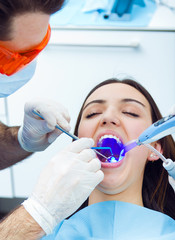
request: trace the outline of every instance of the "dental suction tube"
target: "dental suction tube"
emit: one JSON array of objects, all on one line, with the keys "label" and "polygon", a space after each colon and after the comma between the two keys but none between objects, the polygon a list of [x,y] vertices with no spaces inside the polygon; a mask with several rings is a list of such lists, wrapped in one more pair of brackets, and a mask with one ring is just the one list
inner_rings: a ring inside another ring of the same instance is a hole
[{"label": "dental suction tube", "polygon": [[163,162],[163,166],[167,171],[169,175],[169,176],[173,177],[174,180],[175,178],[175,162],[174,162],[170,159],[166,159],[162,154],[155,149],[155,148],[148,144],[144,144],[144,146],[145,146],[155,153]]}]

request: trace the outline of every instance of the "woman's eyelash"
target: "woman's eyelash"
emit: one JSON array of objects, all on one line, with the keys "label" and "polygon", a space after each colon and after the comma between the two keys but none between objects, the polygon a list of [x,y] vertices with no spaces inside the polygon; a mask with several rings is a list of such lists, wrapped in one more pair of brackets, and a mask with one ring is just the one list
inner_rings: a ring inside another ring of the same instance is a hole
[{"label": "woman's eyelash", "polygon": [[98,114],[99,114],[101,113],[93,112],[95,113],[88,114],[86,117],[86,118],[90,118]]},{"label": "woman's eyelash", "polygon": [[124,114],[128,114],[134,117],[139,117],[139,115],[132,112],[123,112]]}]

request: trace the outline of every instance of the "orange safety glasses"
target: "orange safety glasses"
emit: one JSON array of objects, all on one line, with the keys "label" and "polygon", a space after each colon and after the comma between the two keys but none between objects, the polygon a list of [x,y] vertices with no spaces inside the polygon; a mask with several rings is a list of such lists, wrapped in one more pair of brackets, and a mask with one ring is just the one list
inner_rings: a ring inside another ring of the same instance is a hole
[{"label": "orange safety glasses", "polygon": [[49,41],[51,33],[51,29],[49,24],[47,32],[44,38],[40,44],[36,47],[26,52],[20,53],[11,51],[5,48],[0,46],[0,73],[9,76],[17,72],[22,69],[28,64],[45,48]]}]

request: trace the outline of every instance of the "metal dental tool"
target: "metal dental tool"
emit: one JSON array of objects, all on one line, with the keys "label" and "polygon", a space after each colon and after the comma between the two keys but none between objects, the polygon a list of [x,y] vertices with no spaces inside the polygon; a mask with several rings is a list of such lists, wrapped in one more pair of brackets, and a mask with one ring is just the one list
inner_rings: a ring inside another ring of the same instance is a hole
[{"label": "metal dental tool", "polygon": [[[79,138],[73,134],[67,131],[61,127],[57,124],[56,127],[58,129],[66,134],[70,137],[75,140],[78,140]],[[100,155],[106,159],[108,158],[102,154],[95,149],[102,149],[102,147],[93,147],[90,149],[92,149],[99,155]],[[34,110],[36,109],[32,110],[32,112],[42,119],[45,120],[41,114],[36,110]],[[109,149],[111,152],[112,154],[112,151],[110,147],[106,147],[105,149]]]}]

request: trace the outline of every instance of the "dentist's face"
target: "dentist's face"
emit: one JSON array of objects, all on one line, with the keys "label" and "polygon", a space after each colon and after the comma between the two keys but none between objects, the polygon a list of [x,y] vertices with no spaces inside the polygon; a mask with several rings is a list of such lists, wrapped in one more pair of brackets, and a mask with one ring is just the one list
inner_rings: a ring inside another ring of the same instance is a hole
[{"label": "dentist's face", "polygon": [[[103,144],[104,138],[115,138],[118,143],[127,143],[127,142],[138,138],[141,133],[149,126],[152,124],[150,106],[146,98],[137,90],[133,87],[122,83],[114,83],[105,85],[95,90],[85,103],[78,131],[78,137],[89,137],[95,139],[95,145],[99,144],[99,142]],[[145,164],[150,153],[148,149],[143,146],[139,146],[127,153],[123,160],[114,164],[102,162],[102,170],[105,176],[103,182],[100,183],[99,187],[107,193],[119,193],[129,189],[132,191],[137,188],[141,189]]]}]

